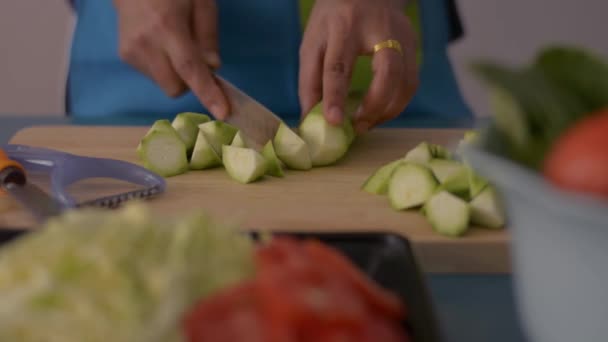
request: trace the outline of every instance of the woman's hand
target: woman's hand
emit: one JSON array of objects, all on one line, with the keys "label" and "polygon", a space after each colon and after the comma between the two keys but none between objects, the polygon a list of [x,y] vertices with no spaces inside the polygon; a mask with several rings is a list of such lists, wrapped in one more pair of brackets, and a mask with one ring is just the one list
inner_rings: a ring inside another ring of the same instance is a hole
[{"label": "woman's hand", "polygon": [[[415,54],[415,37],[409,21],[404,12],[405,0],[325,0],[316,2],[307,25],[300,51],[299,94],[303,112],[307,112],[319,101],[323,98],[324,112],[329,122],[339,124],[343,118],[344,105],[350,83],[353,66],[358,56],[374,54],[372,65],[374,77],[360,108],[354,116],[355,129],[361,133],[374,126],[398,116],[405,108],[413,96],[418,86],[418,78]],[[402,45],[403,55],[391,48],[385,48],[373,53],[374,45],[392,38]]]},{"label": "woman's hand", "polygon": [[217,39],[217,9],[215,0],[114,0],[114,5],[118,13],[119,25],[119,52],[122,59],[152,79],[171,97],[176,97],[190,89],[217,119],[223,119],[227,116],[228,103],[212,72],[220,66]]}]

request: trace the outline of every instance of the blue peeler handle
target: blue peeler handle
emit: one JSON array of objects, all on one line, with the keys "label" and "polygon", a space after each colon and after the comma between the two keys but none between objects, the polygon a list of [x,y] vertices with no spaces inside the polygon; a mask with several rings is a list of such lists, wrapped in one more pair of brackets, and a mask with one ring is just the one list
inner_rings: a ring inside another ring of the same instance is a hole
[{"label": "blue peeler handle", "polygon": [[78,206],[77,202],[67,191],[68,187],[78,181],[90,178],[108,178],[120,180],[140,185],[146,188],[154,188],[156,192],[163,192],[167,186],[163,177],[147,169],[135,164],[119,160],[111,159],[80,156],[56,150],[15,144],[9,144],[2,147],[8,156],[21,164],[29,172],[41,172],[50,174],[51,190],[52,194],[65,208],[73,208]]}]

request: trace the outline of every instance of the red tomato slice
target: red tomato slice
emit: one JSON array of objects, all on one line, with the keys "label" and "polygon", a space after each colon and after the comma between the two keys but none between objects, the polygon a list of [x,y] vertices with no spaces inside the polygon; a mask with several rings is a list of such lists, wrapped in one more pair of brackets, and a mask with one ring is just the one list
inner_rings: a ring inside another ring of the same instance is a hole
[{"label": "red tomato slice", "polygon": [[342,327],[338,328],[334,327],[325,327],[321,326],[314,329],[309,329],[304,332],[300,335],[300,341],[307,342],[362,342],[365,341],[361,339],[361,329],[346,329]]},{"label": "red tomato slice", "polygon": [[405,310],[399,298],[393,294],[377,285],[358,269],[344,256],[319,242],[313,240],[305,241],[303,245],[311,257],[315,259],[316,263],[332,270],[333,274],[340,274],[348,279],[363,296],[377,309],[384,314],[386,314],[395,319],[401,319],[405,318]]},{"label": "red tomato slice", "polygon": [[258,342],[269,342],[259,310],[258,300],[255,296],[253,283],[248,282],[213,295],[199,302],[186,316],[183,323],[183,330],[189,342],[237,342],[241,341]]},{"label": "red tomato slice", "polygon": [[286,317],[297,324],[307,324],[313,322],[323,322],[328,324],[359,325],[366,313],[366,306],[354,289],[346,282],[329,276],[319,271],[314,264],[309,264],[307,269],[303,268],[297,271],[285,269],[270,271],[263,271],[259,278],[260,290],[260,295],[267,310],[279,316]]},{"label": "red tomato slice", "polygon": [[295,252],[300,249],[297,241],[290,238],[280,237],[275,237],[267,244],[261,245],[257,248],[255,253],[256,261],[262,265],[271,264],[282,264],[286,262],[288,258],[295,256]]},{"label": "red tomato slice", "polygon": [[398,300],[374,284],[337,252],[316,242],[299,242],[293,238],[274,238],[269,244],[261,246],[255,251],[256,273],[255,279],[219,292],[199,302],[184,318],[183,327],[189,342],[202,342],[206,341],[223,342],[243,341],[248,342],[305,342],[309,341],[334,342],[408,341],[395,317],[403,312]]}]

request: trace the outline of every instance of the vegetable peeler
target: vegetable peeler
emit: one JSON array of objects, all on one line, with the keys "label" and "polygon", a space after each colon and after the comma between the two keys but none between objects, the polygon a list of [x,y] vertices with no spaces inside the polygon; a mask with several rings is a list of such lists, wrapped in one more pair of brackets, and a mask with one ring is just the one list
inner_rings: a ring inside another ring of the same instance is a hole
[{"label": "vegetable peeler", "polygon": [[[126,201],[137,198],[144,199],[164,192],[166,185],[164,178],[151,171],[137,165],[120,160],[80,156],[60,151],[22,145],[11,144],[0,147],[0,188],[6,191],[31,211],[38,221],[43,221],[48,217],[57,215],[67,209],[89,206],[108,208],[114,208]],[[124,181],[143,186],[139,189],[79,203],[67,192],[69,186],[77,182],[93,178],[107,178]],[[28,173],[47,173],[50,177],[50,194],[46,193],[35,185],[29,182],[26,175]]]}]

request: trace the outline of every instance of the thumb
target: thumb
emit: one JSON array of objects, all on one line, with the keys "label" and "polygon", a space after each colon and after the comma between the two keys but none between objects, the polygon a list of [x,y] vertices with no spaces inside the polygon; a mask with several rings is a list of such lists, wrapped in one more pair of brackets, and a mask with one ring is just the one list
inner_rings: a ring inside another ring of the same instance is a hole
[{"label": "thumb", "polygon": [[193,8],[193,24],[194,34],[197,45],[201,50],[201,54],[206,64],[210,66],[213,69],[218,69],[221,64],[219,53],[217,32],[218,14],[216,0],[195,0]]}]

